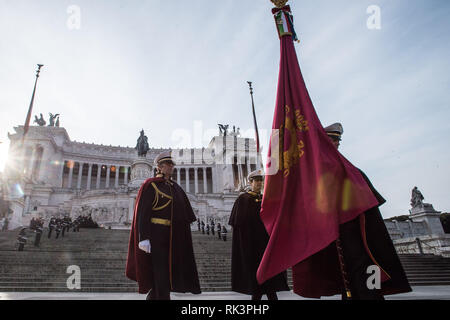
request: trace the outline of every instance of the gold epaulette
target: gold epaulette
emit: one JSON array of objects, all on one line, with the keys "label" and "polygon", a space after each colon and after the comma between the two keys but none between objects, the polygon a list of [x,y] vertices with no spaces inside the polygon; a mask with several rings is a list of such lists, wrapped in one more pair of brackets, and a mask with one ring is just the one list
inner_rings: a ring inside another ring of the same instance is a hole
[{"label": "gold epaulette", "polygon": [[256,197],[255,202],[260,202],[263,200],[260,198],[260,194],[252,191],[247,191],[247,193],[254,197]]}]

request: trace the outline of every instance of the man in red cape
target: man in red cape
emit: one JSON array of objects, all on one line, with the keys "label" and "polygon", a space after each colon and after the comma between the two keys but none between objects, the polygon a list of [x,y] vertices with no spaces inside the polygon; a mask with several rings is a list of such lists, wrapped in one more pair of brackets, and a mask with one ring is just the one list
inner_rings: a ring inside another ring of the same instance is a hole
[{"label": "man in red cape", "polygon": [[138,282],[139,288],[139,293],[148,293],[147,300],[170,300],[170,291],[183,293],[188,292],[196,294],[201,293],[192,243],[190,224],[196,220],[193,210],[185,193],[180,186],[171,179],[174,164],[169,150],[157,156],[155,160],[158,170],[157,176],[146,180],[141,187],[137,196],[129,243],[129,247],[126,268],[126,277]]},{"label": "man in red cape", "polygon": [[[377,206],[379,202],[359,170],[338,152],[324,130],[316,114],[301,73],[293,43],[296,38],[289,6],[273,9],[281,44],[281,56],[276,105],[270,141],[264,192],[261,211],[261,218],[270,236],[269,242],[257,272],[257,279],[260,284],[290,267],[293,267],[294,292],[305,297],[317,297],[342,293],[345,289],[347,296],[351,295],[342,252],[342,248],[338,245],[340,225],[356,219],[366,211]],[[381,281],[387,281],[388,275],[381,270]],[[331,256],[324,250],[332,246]],[[321,282],[313,282],[317,279],[325,279]],[[316,260],[318,254],[322,259]],[[313,281],[306,281],[310,277]],[[333,264],[327,265],[330,260]]]}]

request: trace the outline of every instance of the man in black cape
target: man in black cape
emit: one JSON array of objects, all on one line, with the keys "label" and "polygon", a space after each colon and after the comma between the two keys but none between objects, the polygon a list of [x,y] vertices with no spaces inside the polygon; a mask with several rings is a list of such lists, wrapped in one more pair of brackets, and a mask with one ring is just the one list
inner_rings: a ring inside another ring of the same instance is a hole
[{"label": "man in black cape", "polygon": [[[339,230],[340,234],[339,239],[341,252],[343,256],[343,266],[351,297],[347,297],[343,292],[342,299],[363,300],[383,300],[385,295],[390,294],[403,293],[412,291],[405,273],[388,232],[378,207],[387,201],[376,190],[366,175],[360,170],[363,177],[379,202],[378,206],[371,208],[358,218],[341,225]],[[343,128],[340,123],[336,123],[324,128],[327,134],[337,149],[340,144]],[[369,277],[373,275],[367,272],[369,266],[376,266],[380,269],[381,279],[380,288],[369,288],[367,284]],[[336,255],[336,247],[334,243],[317,254],[318,259],[320,255],[327,256],[327,259],[322,259],[322,263],[329,265],[333,264],[324,262],[329,258]],[[340,281],[340,276],[336,276],[336,281]],[[317,282],[315,286],[320,286]]]},{"label": "man in black cape", "polygon": [[171,180],[174,164],[172,160],[170,151],[159,154],[155,160],[158,169],[158,173],[155,178],[147,179],[141,187],[137,197],[130,238],[126,269],[126,276],[131,279],[137,281],[139,286],[139,293],[148,293],[147,300],[170,300],[170,292],[192,293],[197,294],[201,293],[192,243],[190,224],[196,220],[193,210],[185,193],[179,185]]},{"label": "man in black cape", "polygon": [[281,273],[259,285],[256,279],[256,273],[269,239],[269,236],[260,218],[261,203],[262,197],[261,191],[262,187],[263,175],[262,170],[256,170],[249,174],[248,179],[251,184],[252,190],[241,194],[236,201],[233,207],[229,221],[229,225],[233,226],[232,249],[232,291],[252,295],[252,300],[261,300],[263,294],[266,294],[269,300],[278,300],[276,291],[290,291],[287,282],[286,272]]}]

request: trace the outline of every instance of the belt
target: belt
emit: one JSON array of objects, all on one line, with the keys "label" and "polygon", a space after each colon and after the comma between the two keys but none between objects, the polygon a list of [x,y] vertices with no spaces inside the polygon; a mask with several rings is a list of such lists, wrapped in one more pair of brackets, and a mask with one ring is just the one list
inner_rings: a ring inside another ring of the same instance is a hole
[{"label": "belt", "polygon": [[166,226],[170,226],[171,222],[171,221],[167,219],[155,218],[151,218],[151,223],[164,225]]}]

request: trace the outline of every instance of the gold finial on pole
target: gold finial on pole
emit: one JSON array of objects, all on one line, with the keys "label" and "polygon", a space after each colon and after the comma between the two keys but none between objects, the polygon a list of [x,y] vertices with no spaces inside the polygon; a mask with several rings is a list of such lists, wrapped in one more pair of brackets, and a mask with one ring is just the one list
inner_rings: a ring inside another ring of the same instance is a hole
[{"label": "gold finial on pole", "polygon": [[271,1],[277,8],[281,8],[285,6],[288,1],[289,0],[271,0]]}]

